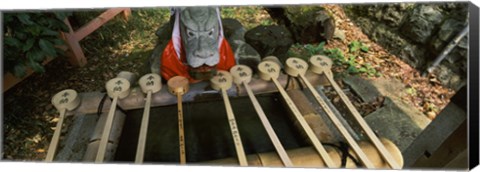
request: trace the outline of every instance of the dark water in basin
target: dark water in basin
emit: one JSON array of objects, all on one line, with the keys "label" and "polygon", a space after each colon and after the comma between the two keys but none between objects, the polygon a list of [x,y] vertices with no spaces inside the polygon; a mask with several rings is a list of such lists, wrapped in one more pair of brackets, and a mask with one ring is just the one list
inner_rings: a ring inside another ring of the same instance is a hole
[{"label": "dark water in basin", "polygon": [[[187,162],[198,162],[225,158],[230,157],[236,157],[235,149],[228,123],[225,107],[222,99],[219,95],[218,98],[212,101],[204,102],[184,103],[184,125]],[[179,163],[178,128],[177,105],[151,108],[144,162],[173,163]],[[238,98],[230,98],[244,148],[246,154],[269,152],[275,151],[274,147],[269,138],[265,130],[248,97],[242,97]],[[282,106],[280,100],[281,97],[275,94],[270,94],[266,95],[256,95],[259,101],[277,135],[281,141],[286,150],[306,146],[307,144],[300,136],[290,121],[287,108]],[[120,141],[116,153],[115,161],[120,162],[134,162],[143,109],[127,111],[127,116]]]}]

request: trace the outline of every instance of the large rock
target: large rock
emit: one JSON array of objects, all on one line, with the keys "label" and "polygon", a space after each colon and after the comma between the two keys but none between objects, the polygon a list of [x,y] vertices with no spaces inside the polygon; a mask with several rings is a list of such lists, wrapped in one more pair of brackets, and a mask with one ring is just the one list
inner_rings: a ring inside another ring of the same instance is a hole
[{"label": "large rock", "polygon": [[438,24],[442,22],[443,15],[437,6],[427,5],[420,5],[416,6],[412,13],[409,15],[407,20],[403,24],[402,28],[401,28],[403,32],[401,32],[404,36],[409,38],[413,41],[417,43],[425,44],[433,33]]},{"label": "large rock", "polygon": [[427,64],[427,59],[425,58],[420,58],[417,56],[421,55],[423,56],[426,52],[426,50],[421,47],[421,46],[409,44],[406,44],[400,51],[398,56],[403,60],[413,67],[417,69],[422,69],[425,64]]},{"label": "large rock", "polygon": [[466,76],[466,72],[460,71],[462,69],[451,67],[454,65],[447,62],[442,62],[442,64],[436,67],[437,68],[433,70],[433,72],[437,77],[441,84],[456,91],[457,91],[466,84],[466,78],[463,77]]},{"label": "large rock", "polygon": [[249,44],[259,53],[262,58],[268,56],[272,55],[277,57],[282,60],[287,58],[287,52],[293,43],[293,40],[290,32],[283,26],[258,26],[248,31],[245,35],[245,41]]},{"label": "large rock", "polygon": [[405,86],[400,80],[396,79],[382,77],[374,79],[365,79],[361,77],[357,76],[348,76],[343,79],[344,83],[351,87],[354,93],[360,97],[364,102],[371,102],[377,100],[377,97],[381,96],[390,97],[397,99],[401,98],[405,92]]},{"label": "large rock", "polygon": [[377,100],[377,97],[381,96],[386,97],[382,107],[371,113],[366,115],[364,118],[369,125],[379,136],[387,138],[393,141],[398,146],[401,151],[405,150],[409,145],[431,121],[420,111],[403,101],[401,97],[405,92],[405,85],[400,80],[396,79],[379,78],[375,79],[366,79],[356,76],[351,76],[343,79],[344,83],[350,86],[353,92],[357,94],[364,102],[371,102]]},{"label": "large rock", "polygon": [[408,105],[399,99],[393,99],[389,97],[386,97],[383,107],[365,117],[365,120],[369,125],[375,133],[382,137],[388,138],[397,145],[400,151],[404,151],[414,140],[426,127],[431,121],[420,112],[414,108]]},{"label": "large rock", "polygon": [[443,23],[440,28],[437,35],[433,38],[430,45],[432,53],[435,54],[439,54],[441,50],[443,50],[448,43],[462,30],[465,25],[465,23],[452,19],[448,19],[443,22]]},{"label": "large rock", "polygon": [[234,46],[238,48],[234,49],[234,53],[235,57],[238,57],[235,59],[238,59],[238,64],[241,64],[249,66],[251,69],[256,70],[258,65],[261,61],[261,57],[259,54],[253,47],[246,43],[240,40],[236,40],[231,43],[237,46]]},{"label": "large rock", "polygon": [[371,102],[376,101],[378,96],[381,96],[380,92],[374,87],[373,86],[369,81],[357,76],[348,76],[343,79],[343,82],[352,88],[352,89],[356,94],[358,96],[362,99],[363,102]]},{"label": "large rock", "polygon": [[366,17],[372,19],[377,22],[382,22],[392,27],[396,27],[400,25],[404,18],[408,13],[408,9],[414,5],[413,3],[399,3],[395,4],[383,4],[361,5],[346,5],[346,12],[350,15],[356,15],[356,17]]},{"label": "large rock", "polygon": [[333,38],[335,30],[335,23],[333,17],[323,8],[319,6],[290,6],[282,8],[278,7],[274,8],[265,8],[270,15],[277,23],[281,25],[285,25],[291,32],[295,41],[295,42],[304,44],[311,43],[318,43],[323,41],[327,41]]},{"label": "large rock", "polygon": [[[469,4],[465,2],[451,2],[447,3],[438,3],[434,4],[416,3],[383,4],[361,5],[348,5],[344,6],[345,12],[362,30],[366,34],[374,41],[407,63],[421,72],[430,66],[438,55],[443,51],[445,47],[468,23],[468,8]],[[441,64],[450,69],[436,74],[441,77],[442,83],[451,88],[459,88],[454,84],[461,84],[466,77],[467,69],[468,36],[466,36],[460,42],[446,57]],[[463,81],[457,81],[458,77]]]},{"label": "large rock", "polygon": [[[226,18],[222,19],[222,25],[224,33],[224,36],[230,40],[239,40],[245,41],[244,36],[246,32],[246,30],[243,26],[238,20],[230,18]],[[228,41],[230,42],[232,41]]]},{"label": "large rock", "polygon": [[395,31],[391,29],[387,26],[385,24],[377,23],[378,24],[375,28],[372,34],[372,39],[377,42],[378,42],[383,45],[388,49],[390,49],[394,50],[399,47],[404,47],[407,43],[407,41],[398,35],[397,35]]},{"label": "large rock", "polygon": [[356,25],[360,27],[364,33],[373,33],[377,22],[373,22],[370,18],[364,17],[359,16],[359,17],[355,19],[355,21]]},{"label": "large rock", "polygon": [[[430,52],[433,55],[438,56],[445,48],[459,33],[465,27],[467,23],[451,18],[445,20],[441,26],[439,30],[437,35],[432,39],[430,46],[431,47]],[[466,35],[459,43],[455,49],[454,49],[447,55],[446,60],[451,63],[456,63],[461,60],[465,60],[466,62],[468,47],[468,35]]]},{"label": "large rock", "polygon": [[382,18],[388,25],[392,27],[396,27],[400,25],[405,15],[405,10],[407,6],[406,4],[386,4],[383,10],[384,12],[382,16]]},{"label": "large rock", "polygon": [[240,22],[235,19],[227,18],[222,20],[222,24],[224,35],[231,47],[237,60],[237,63],[246,65],[253,69],[256,69],[258,64],[261,60],[261,57],[257,51],[251,46],[245,42],[245,36],[246,30]]}]

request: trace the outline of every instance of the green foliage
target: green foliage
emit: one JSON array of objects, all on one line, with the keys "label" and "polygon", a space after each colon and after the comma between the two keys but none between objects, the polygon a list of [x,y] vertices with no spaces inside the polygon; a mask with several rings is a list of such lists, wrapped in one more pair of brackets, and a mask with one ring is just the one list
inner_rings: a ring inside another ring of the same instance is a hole
[{"label": "green foliage", "polygon": [[259,23],[261,24],[259,25],[268,26],[276,24],[271,20],[263,20]]},{"label": "green foliage", "polygon": [[335,48],[331,49],[325,50],[325,55],[329,56],[333,61],[335,63],[333,64],[342,65],[347,62],[343,53],[339,48]]},{"label": "green foliage", "polygon": [[348,53],[344,53],[341,49],[337,48],[333,48],[329,49],[325,48],[325,42],[322,42],[316,45],[308,44],[302,46],[298,44],[293,45],[291,50],[289,52],[289,57],[295,56],[296,57],[301,57],[305,56],[309,57],[315,55],[325,55],[331,58],[334,64],[338,66],[344,66],[346,70],[349,74],[358,74],[362,73],[366,74],[370,77],[378,77],[382,75],[369,63],[361,64],[357,63],[356,59],[362,52],[365,53],[369,51],[369,47],[361,42],[357,41],[352,41],[349,45]]},{"label": "green foliage", "polygon": [[303,6],[289,6],[285,7],[286,13],[287,18],[297,25],[303,26],[307,26],[312,20],[310,19],[315,16],[315,13],[319,13],[318,12],[323,10],[323,7],[319,6],[311,5],[307,5]]},{"label": "green foliage", "polygon": [[360,50],[363,52],[368,52],[369,49],[368,46],[367,46],[362,43],[358,41],[352,41],[349,45],[349,52],[352,53],[358,53],[359,49]]},{"label": "green foliage", "polygon": [[44,72],[44,67],[40,64],[48,57],[56,57],[63,52],[55,47],[57,45],[62,45],[63,41],[60,38],[59,31],[68,31],[68,27],[63,22],[66,16],[70,15],[69,13],[57,12],[39,13],[41,12],[30,12],[28,13],[4,13],[4,30],[3,34],[4,40],[4,56],[5,70],[10,72],[19,77],[25,76],[27,67],[31,68],[36,72]]},{"label": "green foliage", "polygon": [[305,45],[305,49],[307,50],[310,55],[311,56],[317,54],[324,54],[325,49],[324,48],[325,42],[322,42],[320,43],[316,46],[309,44]]},{"label": "green foliage", "polygon": [[221,17],[224,18],[233,18],[238,20],[245,28],[247,30],[251,29],[258,26],[259,24],[262,25],[274,25],[275,23],[265,10],[264,10],[262,6],[241,6],[243,7],[236,6],[233,6],[229,7],[224,7],[220,8],[221,12]]}]

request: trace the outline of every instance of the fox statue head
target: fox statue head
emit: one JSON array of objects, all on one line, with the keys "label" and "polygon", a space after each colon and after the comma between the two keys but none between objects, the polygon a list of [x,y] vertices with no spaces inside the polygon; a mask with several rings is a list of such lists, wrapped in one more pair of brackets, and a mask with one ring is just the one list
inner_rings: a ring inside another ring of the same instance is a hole
[{"label": "fox statue head", "polygon": [[180,9],[180,19],[179,23],[180,35],[187,63],[190,68],[190,72],[193,77],[198,77],[203,78],[208,77],[215,72],[215,67],[219,62],[219,46],[222,33],[219,14],[217,9],[212,7],[187,7]]}]

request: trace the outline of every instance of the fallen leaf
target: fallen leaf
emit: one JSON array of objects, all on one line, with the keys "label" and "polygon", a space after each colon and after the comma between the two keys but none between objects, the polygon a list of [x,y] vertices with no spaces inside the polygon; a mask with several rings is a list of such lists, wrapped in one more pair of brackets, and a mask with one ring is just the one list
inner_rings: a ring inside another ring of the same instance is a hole
[{"label": "fallen leaf", "polygon": [[428,111],[430,112],[427,112],[427,117],[432,120],[435,119],[436,115],[436,113],[432,111]]},{"label": "fallen leaf", "polygon": [[333,103],[338,103],[340,101],[340,97],[338,96],[337,96],[333,99]]},{"label": "fallen leaf", "polygon": [[51,120],[50,121],[51,123],[55,123],[59,121],[59,119],[60,118],[56,117]]},{"label": "fallen leaf", "polygon": [[46,151],[43,149],[37,149],[36,152],[39,153],[44,153]]}]

